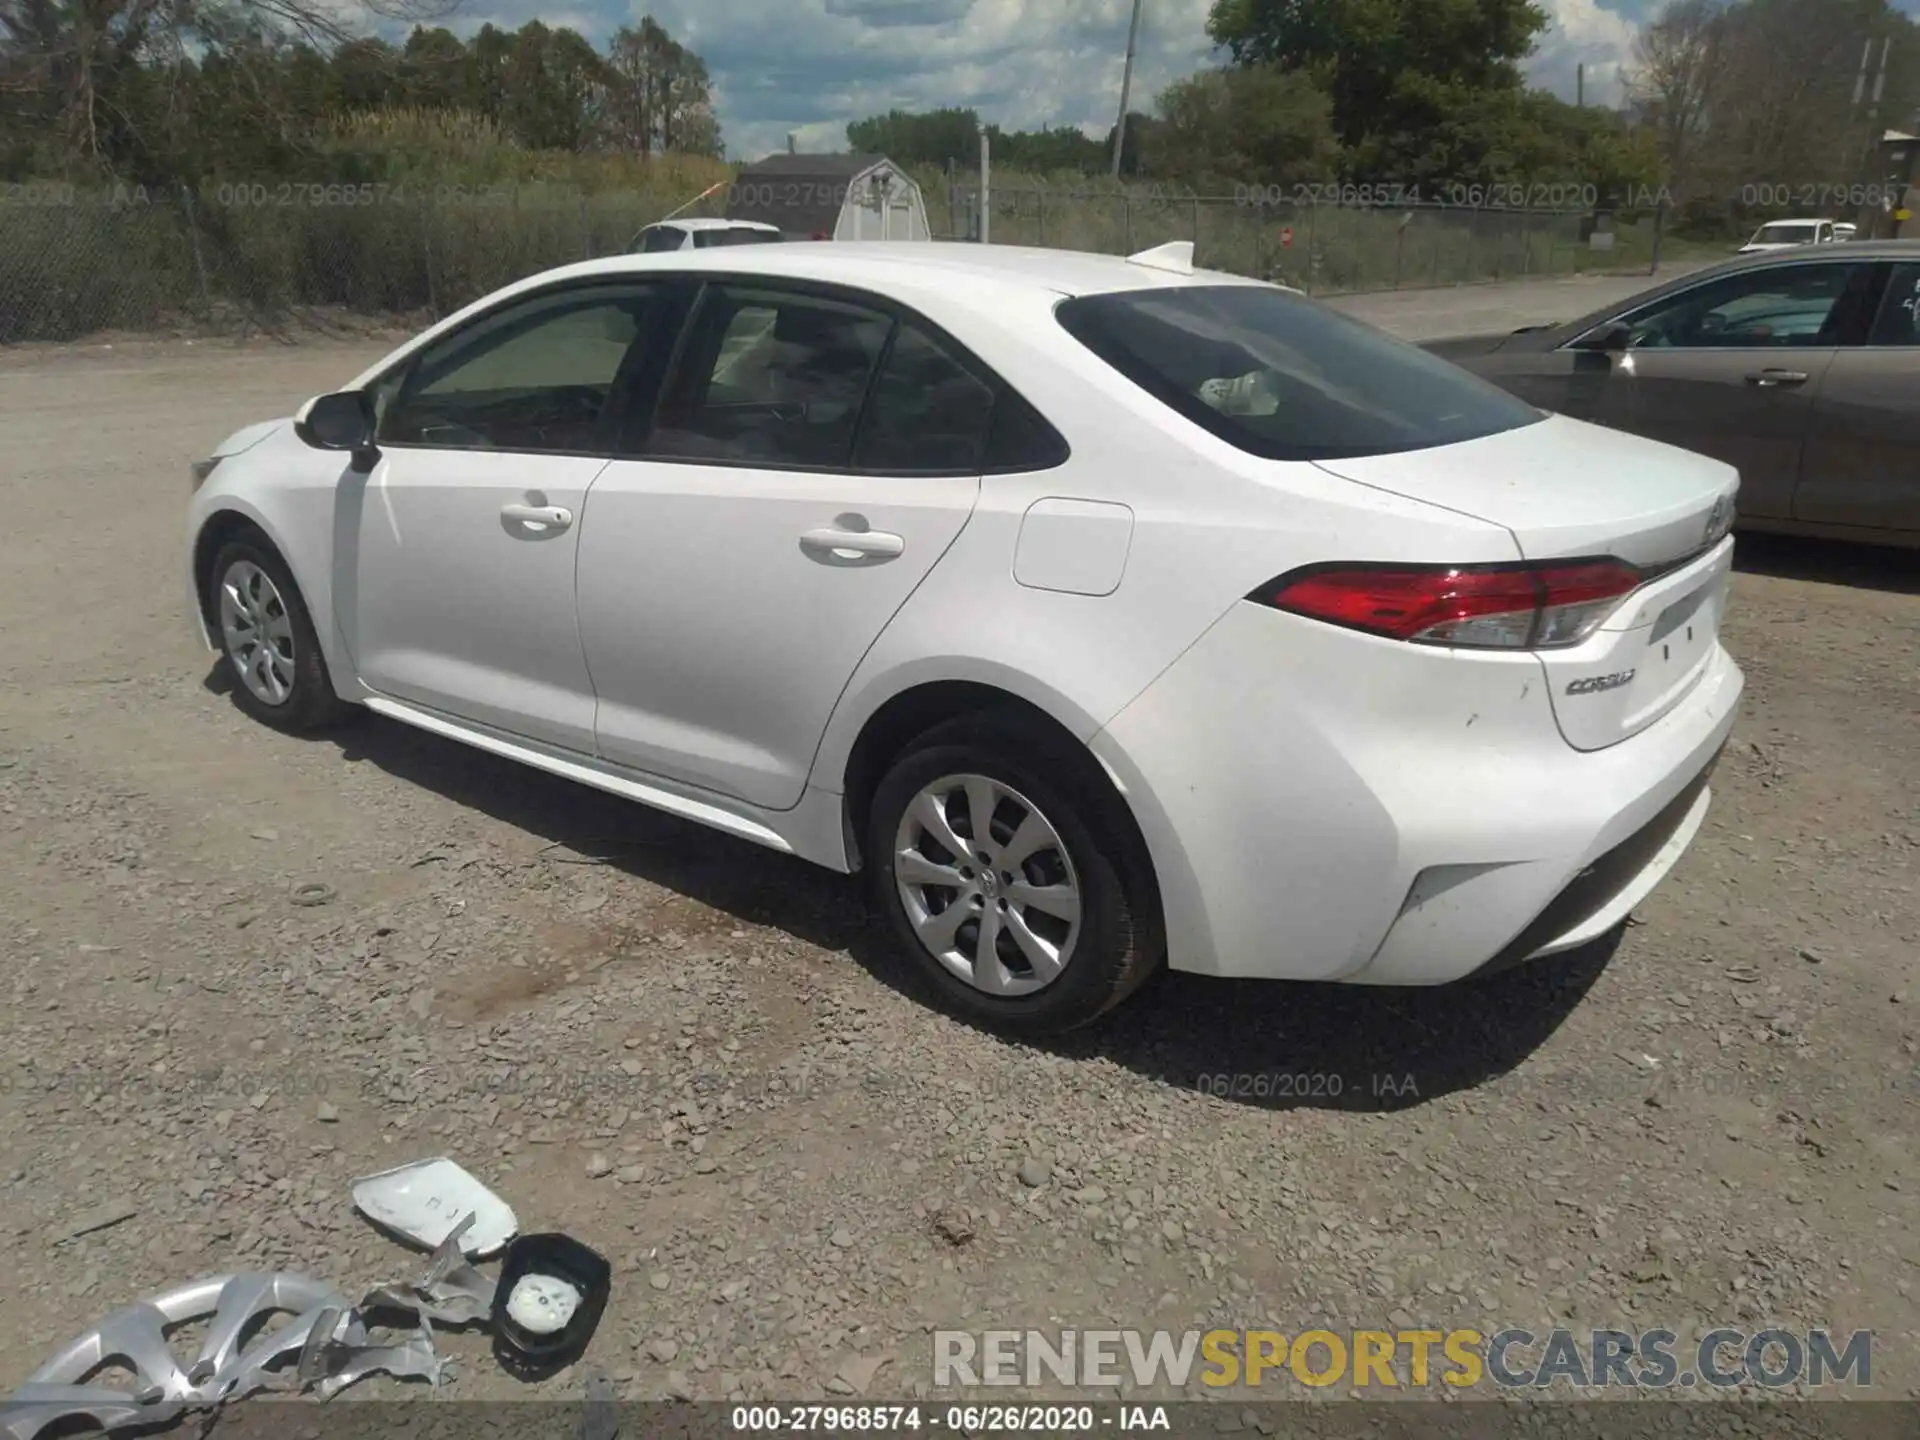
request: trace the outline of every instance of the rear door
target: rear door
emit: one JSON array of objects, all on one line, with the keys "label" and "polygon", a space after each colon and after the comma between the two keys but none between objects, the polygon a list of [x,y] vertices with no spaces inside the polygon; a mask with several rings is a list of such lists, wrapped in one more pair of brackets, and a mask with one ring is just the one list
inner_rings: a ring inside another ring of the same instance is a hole
[{"label": "rear door", "polygon": [[1863,332],[1868,319],[1875,266],[1835,258],[1761,268],[1692,287],[1622,318],[1634,329],[1634,344],[1624,355],[1605,358],[1607,369],[1592,409],[1581,418],[1697,451],[1735,466],[1741,474],[1740,510],[1760,518],[1790,517],[1815,395],[1841,344]]},{"label": "rear door", "polygon": [[834,706],[864,654],[966,524],[977,499],[995,392],[990,380],[932,330],[861,292],[725,279],[703,286],[653,423],[594,482],[577,574],[581,635],[598,696],[596,736],[602,758],[774,810],[796,805]]},{"label": "rear door", "polygon": [[1920,532],[1920,346],[1920,264],[1904,263],[1886,267],[1889,277],[1866,345],[1841,350],[1824,375],[1814,401],[1812,421],[1792,509],[1795,520],[1896,532]]}]

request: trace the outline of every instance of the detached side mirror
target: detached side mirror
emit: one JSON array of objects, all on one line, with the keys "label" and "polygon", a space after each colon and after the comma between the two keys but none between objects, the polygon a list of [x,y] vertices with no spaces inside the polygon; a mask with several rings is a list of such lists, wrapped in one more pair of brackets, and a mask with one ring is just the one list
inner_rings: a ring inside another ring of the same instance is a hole
[{"label": "detached side mirror", "polygon": [[295,420],[295,432],[304,443],[316,449],[351,452],[357,464],[365,468],[379,456],[374,441],[376,422],[371,398],[365,391],[346,391],[317,396],[304,405]]}]

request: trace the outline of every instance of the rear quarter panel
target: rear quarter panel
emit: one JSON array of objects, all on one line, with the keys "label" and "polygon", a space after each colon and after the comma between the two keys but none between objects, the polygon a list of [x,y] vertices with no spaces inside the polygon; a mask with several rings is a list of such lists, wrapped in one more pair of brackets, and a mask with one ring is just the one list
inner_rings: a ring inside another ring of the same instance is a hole
[{"label": "rear quarter panel", "polygon": [[[815,763],[813,783],[838,791],[859,728],[888,698],[928,679],[980,679],[1034,698],[1079,736],[1087,738],[1138,694],[1228,609],[1256,587],[1297,565],[1333,559],[1512,560],[1517,552],[1505,529],[1430,505],[1350,483],[1310,465],[1261,461],[1242,453],[1179,417],[1085,352],[1056,323],[1046,298],[998,299],[995,306],[945,305],[930,296],[917,306],[977,352],[1059,428],[1073,452],[1068,463],[1050,471],[986,477],[973,517],[940,563],[898,614],[852,677]],[[1127,506],[1135,523],[1124,570],[1113,592],[1100,597],[1029,588],[1014,579],[1014,559],[1027,509],[1045,499],[1086,500]]]}]

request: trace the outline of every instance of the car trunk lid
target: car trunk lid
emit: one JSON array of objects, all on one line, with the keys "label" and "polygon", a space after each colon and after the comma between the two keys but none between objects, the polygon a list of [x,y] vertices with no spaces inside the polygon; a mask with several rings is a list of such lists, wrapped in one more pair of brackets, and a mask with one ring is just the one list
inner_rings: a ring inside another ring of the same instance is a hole
[{"label": "car trunk lid", "polygon": [[1421,451],[1318,462],[1320,468],[1357,483],[1436,504],[1507,528],[1528,561],[1611,556],[1637,567],[1647,579],[1594,634],[1575,647],[1539,650],[1559,728],[1570,745],[1582,750],[1599,750],[1639,733],[1677,706],[1707,672],[1714,655],[1731,574],[1730,525],[1738,475],[1730,466],[1672,447],[1557,416],[1532,425],[1464,443]]}]

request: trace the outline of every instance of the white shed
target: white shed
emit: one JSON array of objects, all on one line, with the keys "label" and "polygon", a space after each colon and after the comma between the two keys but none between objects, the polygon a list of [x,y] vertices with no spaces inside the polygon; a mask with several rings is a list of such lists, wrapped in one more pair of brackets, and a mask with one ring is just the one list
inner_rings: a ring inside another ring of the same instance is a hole
[{"label": "white shed", "polygon": [[882,240],[928,241],[932,236],[919,186],[887,157],[875,155],[813,155],[781,153],[744,168],[735,180],[727,204],[726,219],[775,224],[789,239]]}]

